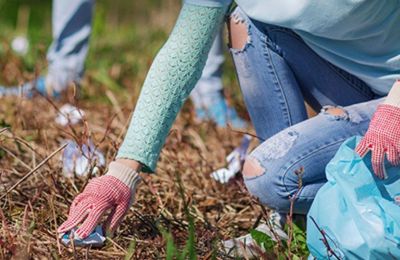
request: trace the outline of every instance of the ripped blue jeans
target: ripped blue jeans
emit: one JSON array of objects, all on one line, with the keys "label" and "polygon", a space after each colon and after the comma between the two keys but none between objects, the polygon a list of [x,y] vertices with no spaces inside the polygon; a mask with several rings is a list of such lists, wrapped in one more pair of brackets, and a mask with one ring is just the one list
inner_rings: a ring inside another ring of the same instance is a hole
[{"label": "ripped blue jeans", "polygon": [[[248,36],[247,41],[242,48],[235,49],[231,48],[233,58],[245,103],[258,137],[263,141],[246,159],[262,169],[261,173],[244,175],[245,183],[250,193],[258,198],[265,205],[282,213],[289,212],[291,202],[290,198],[294,198],[294,214],[306,214],[319,188],[326,182],[325,167],[343,142],[351,136],[364,134],[368,128],[370,120],[377,106],[382,100],[361,80],[318,56],[296,33],[288,29],[255,21],[247,17],[238,7],[231,15],[232,22],[246,25]],[[315,110],[321,110],[320,114],[308,120],[304,100]],[[339,107],[341,114],[334,116],[327,111],[332,107]]]}]

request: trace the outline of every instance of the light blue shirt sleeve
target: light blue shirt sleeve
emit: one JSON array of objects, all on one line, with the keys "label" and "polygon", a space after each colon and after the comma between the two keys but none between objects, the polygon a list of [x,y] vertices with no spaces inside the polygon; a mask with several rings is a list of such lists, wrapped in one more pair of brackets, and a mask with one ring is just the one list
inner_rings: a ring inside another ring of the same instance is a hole
[{"label": "light blue shirt sleeve", "polygon": [[186,3],[199,6],[210,7],[224,7],[232,3],[232,0],[184,0],[184,3]]}]

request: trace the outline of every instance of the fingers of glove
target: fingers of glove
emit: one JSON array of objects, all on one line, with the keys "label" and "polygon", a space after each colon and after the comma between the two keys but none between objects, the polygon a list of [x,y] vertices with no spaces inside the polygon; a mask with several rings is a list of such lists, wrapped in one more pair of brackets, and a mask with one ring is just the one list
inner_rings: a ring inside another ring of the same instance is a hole
[{"label": "fingers of glove", "polygon": [[372,159],[371,157],[372,167],[374,172],[377,177],[381,179],[384,179],[385,175],[384,162],[385,154],[384,149],[380,147],[376,147],[372,152]]},{"label": "fingers of glove", "polygon": [[88,215],[90,208],[89,201],[87,201],[81,203],[72,210],[71,209],[67,220],[56,230],[60,233],[62,233],[66,232],[70,230],[76,226]]},{"label": "fingers of glove", "polygon": [[397,147],[391,146],[387,151],[387,157],[389,162],[394,166],[399,166],[400,164],[400,155],[396,148]]},{"label": "fingers of glove", "polygon": [[361,157],[363,157],[369,152],[370,148],[366,141],[365,140],[364,138],[358,145],[355,150],[359,155]]},{"label": "fingers of glove", "polygon": [[129,201],[125,202],[127,203],[121,203],[117,205],[114,212],[111,213],[109,217],[109,230],[112,232],[114,232],[122,220],[129,209]]},{"label": "fingers of glove", "polygon": [[113,207],[110,212],[106,220],[103,224],[103,230],[104,230],[108,231],[110,228],[111,221],[116,211],[116,207]]},{"label": "fingers of glove", "polygon": [[112,207],[112,203],[105,202],[100,204],[100,205],[96,207],[90,212],[88,217],[83,223],[76,231],[75,233],[79,238],[83,239],[87,237],[95,228],[98,223],[101,219],[102,216],[107,210],[108,209]]},{"label": "fingers of glove", "polygon": [[76,210],[76,209],[80,203],[81,202],[85,200],[89,196],[85,193],[80,193],[80,194],[76,196],[71,204],[70,209],[70,213]]}]

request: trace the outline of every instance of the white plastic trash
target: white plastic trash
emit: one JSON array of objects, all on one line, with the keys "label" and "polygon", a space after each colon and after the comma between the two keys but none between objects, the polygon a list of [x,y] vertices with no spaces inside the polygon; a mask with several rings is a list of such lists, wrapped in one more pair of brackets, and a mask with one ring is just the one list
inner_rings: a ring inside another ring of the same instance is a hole
[{"label": "white plastic trash", "polygon": [[234,177],[236,174],[235,172],[230,170],[226,168],[222,168],[215,171],[211,174],[212,178],[213,178],[219,182],[223,184],[227,183],[230,179]]},{"label": "white plastic trash", "polygon": [[73,240],[74,246],[81,247],[93,247],[97,248],[103,246],[106,239],[106,238],[103,233],[102,227],[98,225],[95,229],[88,237],[84,239],[74,238],[74,232],[78,229],[76,228],[75,228],[68,232],[60,234],[59,238],[60,238],[62,243],[66,246],[70,246]]},{"label": "white plastic trash", "polygon": [[85,114],[84,111],[76,107],[69,104],[64,104],[60,109],[60,110],[55,120],[56,123],[62,126],[73,125],[79,123],[83,118]]},{"label": "white plastic trash", "polygon": [[90,140],[87,141],[88,144],[83,144],[80,146],[73,140],[66,141],[67,145],[62,154],[61,158],[63,165],[63,174],[67,177],[71,177],[75,174],[79,176],[84,176],[88,175],[92,164],[96,160],[96,165],[90,174],[95,174],[98,170],[98,166],[105,166],[105,159],[103,154],[97,149],[95,147],[92,141]]},{"label": "white plastic trash", "polygon": [[24,36],[18,36],[14,38],[11,43],[11,46],[14,51],[20,55],[26,55],[28,51],[29,47],[29,43],[28,39]]},{"label": "white plastic trash", "polygon": [[239,146],[232,151],[226,158],[227,164],[227,168],[222,168],[215,171],[211,173],[211,177],[223,184],[227,183],[231,179],[238,173],[241,171],[241,167],[246,157],[248,148],[250,144],[252,137],[249,135],[244,135],[244,137],[242,138],[240,146]]}]

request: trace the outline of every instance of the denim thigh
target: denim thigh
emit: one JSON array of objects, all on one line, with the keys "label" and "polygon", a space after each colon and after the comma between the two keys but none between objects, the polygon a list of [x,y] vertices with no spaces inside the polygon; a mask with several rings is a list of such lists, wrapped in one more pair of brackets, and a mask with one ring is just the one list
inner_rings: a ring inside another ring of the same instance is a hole
[{"label": "denim thigh", "polygon": [[231,49],[231,51],[245,103],[258,136],[262,139],[266,139],[286,128],[307,119],[307,115],[304,103],[305,99],[317,112],[322,106],[331,105],[346,106],[371,100],[377,97],[364,82],[353,75],[333,65],[319,56],[293,31],[289,29],[259,22],[251,19],[238,8],[230,16],[237,23],[242,22],[246,24],[248,35],[246,44],[240,49]]},{"label": "denim thigh", "polygon": [[247,160],[255,160],[263,169],[263,174],[255,177],[245,177],[245,183],[250,193],[258,198],[263,204],[280,212],[288,212],[290,207],[290,197],[296,198],[294,204],[294,213],[301,214],[306,214],[319,188],[326,182],[325,167],[345,140],[356,135],[363,135],[367,131],[370,120],[378,104],[383,100],[380,99],[357,104],[343,108],[344,112],[342,116],[334,116],[325,111],[330,107],[323,108],[321,113],[315,117],[302,122],[284,130],[265,141],[250,154]]}]

